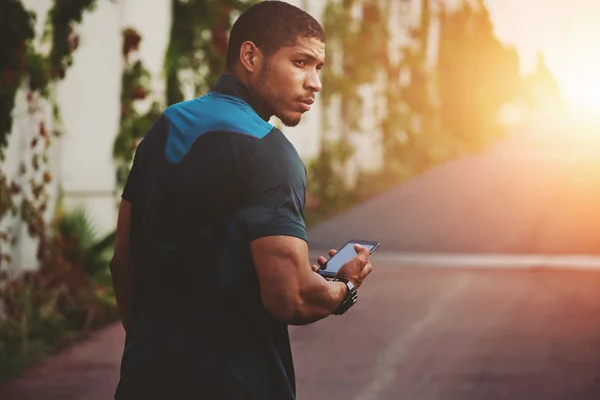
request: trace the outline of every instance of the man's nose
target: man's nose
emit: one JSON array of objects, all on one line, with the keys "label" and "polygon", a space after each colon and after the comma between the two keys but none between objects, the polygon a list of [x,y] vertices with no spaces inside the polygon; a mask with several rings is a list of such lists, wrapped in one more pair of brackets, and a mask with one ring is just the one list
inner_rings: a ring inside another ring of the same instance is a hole
[{"label": "man's nose", "polygon": [[306,84],[306,88],[312,91],[313,92],[318,92],[322,90],[322,84],[319,77],[318,72],[319,71],[313,70],[307,79]]}]

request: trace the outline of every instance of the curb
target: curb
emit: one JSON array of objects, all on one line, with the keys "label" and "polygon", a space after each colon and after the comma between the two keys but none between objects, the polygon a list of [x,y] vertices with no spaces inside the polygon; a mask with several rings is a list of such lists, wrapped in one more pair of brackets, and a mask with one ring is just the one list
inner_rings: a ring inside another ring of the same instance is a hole
[{"label": "curb", "polygon": [[[397,263],[399,267],[411,266],[420,267],[470,268],[519,269],[548,269],[571,270],[600,270],[600,256],[575,254],[559,255],[529,254],[496,254],[474,253],[429,253],[407,252],[391,252],[376,252],[371,256],[371,260],[376,261]],[[311,260],[321,255],[326,255],[328,250],[319,250],[311,249],[309,253]]]}]

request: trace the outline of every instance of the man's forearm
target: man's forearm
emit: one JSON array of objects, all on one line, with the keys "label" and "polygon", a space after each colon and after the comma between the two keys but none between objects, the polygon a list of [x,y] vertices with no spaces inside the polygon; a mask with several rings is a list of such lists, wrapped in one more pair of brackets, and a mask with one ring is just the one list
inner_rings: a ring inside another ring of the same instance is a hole
[{"label": "man's forearm", "polygon": [[111,272],[117,306],[124,329],[127,330],[127,328],[131,319],[131,303],[132,291],[130,267],[127,264],[111,262],[110,268]]},{"label": "man's forearm", "polygon": [[347,289],[345,284],[341,282],[331,282],[324,279],[316,273],[312,272],[311,280],[301,287],[298,303],[293,319],[289,321],[290,325],[305,325],[322,319],[330,315],[342,302],[347,293]]}]

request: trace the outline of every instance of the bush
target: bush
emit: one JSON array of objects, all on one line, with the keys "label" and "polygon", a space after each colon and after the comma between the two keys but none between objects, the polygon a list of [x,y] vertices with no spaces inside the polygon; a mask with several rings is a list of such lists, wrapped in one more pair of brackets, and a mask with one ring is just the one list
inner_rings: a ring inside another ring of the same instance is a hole
[{"label": "bush", "polygon": [[59,213],[54,221],[52,233],[40,249],[40,266],[38,270],[25,272],[13,278],[6,272],[0,279],[0,299],[3,307],[0,325],[0,378],[11,376],[50,353],[77,339],[85,337],[90,331],[118,318],[108,267],[110,252],[114,242],[114,233],[98,239],[89,219],[81,209],[68,213]]}]

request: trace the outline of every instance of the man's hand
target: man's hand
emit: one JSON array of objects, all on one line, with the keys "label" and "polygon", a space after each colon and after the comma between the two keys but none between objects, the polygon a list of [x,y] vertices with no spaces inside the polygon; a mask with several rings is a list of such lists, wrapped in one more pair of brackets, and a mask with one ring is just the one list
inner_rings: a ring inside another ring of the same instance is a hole
[{"label": "man's hand", "polygon": [[369,249],[358,244],[353,245],[357,255],[357,256],[346,262],[339,270],[335,277],[347,279],[353,283],[356,288],[360,287],[365,278],[372,272],[372,265],[369,260],[370,253]]},{"label": "man's hand", "polygon": [[[369,275],[372,271],[372,265],[369,260],[370,250],[358,244],[353,245],[357,255],[357,256],[345,263],[340,269],[336,275],[336,277],[348,279],[350,281],[358,288],[362,283],[368,274]],[[314,272],[317,272],[327,261],[326,257],[320,256],[317,260],[318,265],[312,265],[311,267]],[[331,249],[329,253],[330,258],[337,253],[337,250]]]},{"label": "man's hand", "polygon": [[[327,261],[327,260],[324,256],[320,256],[319,258],[318,256],[317,263],[320,265],[311,265],[311,267],[314,272],[318,272],[323,266]],[[330,258],[337,253],[337,250],[333,249],[330,249],[328,253]]]}]

